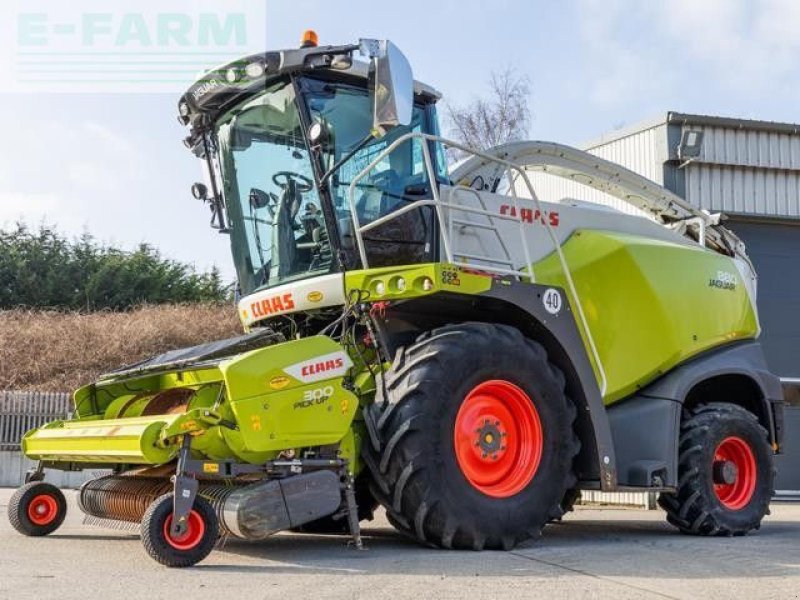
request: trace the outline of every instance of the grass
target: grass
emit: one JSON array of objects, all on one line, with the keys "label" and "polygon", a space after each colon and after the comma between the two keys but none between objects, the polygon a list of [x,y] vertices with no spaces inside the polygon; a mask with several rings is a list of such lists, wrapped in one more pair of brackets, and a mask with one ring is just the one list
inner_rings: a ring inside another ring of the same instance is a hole
[{"label": "grass", "polygon": [[24,310],[0,311],[0,390],[69,392],[96,379],[101,374],[170,350],[235,336],[243,333],[233,305],[191,305],[147,306],[127,312],[109,312],[87,313]]}]

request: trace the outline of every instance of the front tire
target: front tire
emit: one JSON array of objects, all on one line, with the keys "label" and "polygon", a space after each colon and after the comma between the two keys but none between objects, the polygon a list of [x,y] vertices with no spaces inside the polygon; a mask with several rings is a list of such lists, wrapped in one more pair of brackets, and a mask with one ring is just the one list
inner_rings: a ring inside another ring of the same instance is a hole
[{"label": "front tire", "polygon": [[690,413],[682,425],[679,452],[679,485],[677,493],[660,495],[659,504],[667,513],[667,520],[685,534],[709,536],[738,536],[759,529],[764,516],[769,514],[769,505],[774,493],[775,470],[767,433],[754,414],[736,405],[721,403],[713,403],[699,406]]},{"label": "front tire", "polygon": [[54,532],[63,524],[67,510],[67,504],[63,493],[56,487],[46,482],[31,482],[17,489],[10,501],[8,508],[9,521],[14,529],[25,536],[34,537],[44,536]]},{"label": "front tire", "polygon": [[141,522],[141,532],[142,542],[149,555],[157,562],[167,567],[182,568],[193,566],[207,557],[213,549],[219,537],[219,525],[217,515],[208,501],[198,496],[189,515],[187,532],[179,537],[173,537],[170,532],[173,514],[173,493],[163,495],[150,505]]},{"label": "front tire", "polygon": [[549,362],[545,349],[510,326],[469,323],[440,328],[420,337],[414,345],[399,350],[386,381],[388,399],[381,392],[367,414],[371,443],[365,444],[365,459],[375,479],[374,494],[386,508],[389,520],[397,529],[426,545],[457,549],[508,549],[539,534],[546,523],[562,516],[561,501],[576,482],[571,463],[581,447],[573,428],[576,412],[574,404],[564,395],[565,376]]}]

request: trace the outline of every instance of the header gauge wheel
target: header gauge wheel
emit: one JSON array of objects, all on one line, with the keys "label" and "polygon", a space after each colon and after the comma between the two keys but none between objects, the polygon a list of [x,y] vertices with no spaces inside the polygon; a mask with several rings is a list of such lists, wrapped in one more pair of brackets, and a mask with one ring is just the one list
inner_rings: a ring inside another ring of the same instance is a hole
[{"label": "header gauge wheel", "polygon": [[565,393],[565,377],[549,360],[543,347],[509,326],[469,323],[440,328],[420,337],[414,345],[399,351],[387,379],[388,399],[379,396],[367,415],[373,445],[365,444],[366,460],[374,479],[373,492],[386,508],[391,523],[402,532],[428,545],[459,549],[511,549],[520,542],[538,536],[546,523],[563,515],[561,505],[566,492],[575,485],[572,463],[581,446],[573,429],[576,409]]},{"label": "header gauge wheel", "polygon": [[141,522],[142,542],[147,552],[154,560],[167,567],[183,568],[195,565],[207,557],[213,549],[219,537],[219,525],[217,515],[210,503],[202,497],[197,497],[187,519],[187,529],[182,535],[175,537],[170,532],[173,513],[173,493],[163,495],[150,505]]},{"label": "header gauge wheel", "polygon": [[13,494],[8,507],[9,520],[14,529],[24,535],[33,537],[44,536],[54,532],[62,525],[66,516],[67,508],[66,500],[62,492],[53,485],[43,482],[32,482],[21,487]]}]

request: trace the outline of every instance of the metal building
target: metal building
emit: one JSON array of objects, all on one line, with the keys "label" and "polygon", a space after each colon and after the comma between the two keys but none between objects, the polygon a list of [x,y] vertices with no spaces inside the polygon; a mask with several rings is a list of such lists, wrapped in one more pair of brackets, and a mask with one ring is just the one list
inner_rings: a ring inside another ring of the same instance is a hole
[{"label": "metal building", "polygon": [[[800,442],[791,438],[800,436],[800,297],[800,125],[668,112],[664,117],[605,135],[581,148],[586,151],[626,167],[664,186],[699,208],[726,215],[725,225],[743,239],[759,274],[759,308],[763,332],[762,341],[770,368],[784,379],[788,400],[794,407],[787,412],[788,454],[780,459],[778,488],[800,491]],[[531,179],[541,199],[555,202],[567,198],[607,204],[619,210],[636,213],[637,209],[584,185],[540,173],[531,173]]]}]

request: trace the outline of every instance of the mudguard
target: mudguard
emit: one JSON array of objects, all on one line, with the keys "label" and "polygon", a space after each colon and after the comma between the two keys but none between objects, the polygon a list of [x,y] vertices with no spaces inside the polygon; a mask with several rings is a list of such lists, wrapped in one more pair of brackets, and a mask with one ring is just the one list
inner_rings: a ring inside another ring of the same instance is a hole
[{"label": "mudguard", "polygon": [[760,343],[753,341],[747,341],[715,350],[681,365],[635,395],[608,408],[608,416],[615,446],[620,485],[638,487],[673,487],[677,486],[678,444],[682,409],[692,390],[700,383],[720,376],[735,375],[747,377],[760,392],[759,403],[760,421],[767,430],[774,449],[779,452],[783,438],[783,393],[780,379],[768,371]]},{"label": "mudguard", "polygon": [[[483,276],[481,279],[488,282],[485,288],[475,293],[455,293],[444,291],[402,303],[393,304],[386,311],[385,318],[379,320],[379,332],[382,342],[392,355],[397,347],[412,342],[419,333],[447,323],[474,321],[486,321],[514,326],[544,346],[552,362],[565,373],[567,393],[579,408],[576,426],[582,445],[576,466],[579,481],[599,483],[602,490],[613,491],[617,485],[616,457],[608,418],[596,377],[582,339],[567,295],[562,288]],[[468,272],[457,271],[466,288]],[[555,299],[556,304],[547,305],[547,301]]]}]

